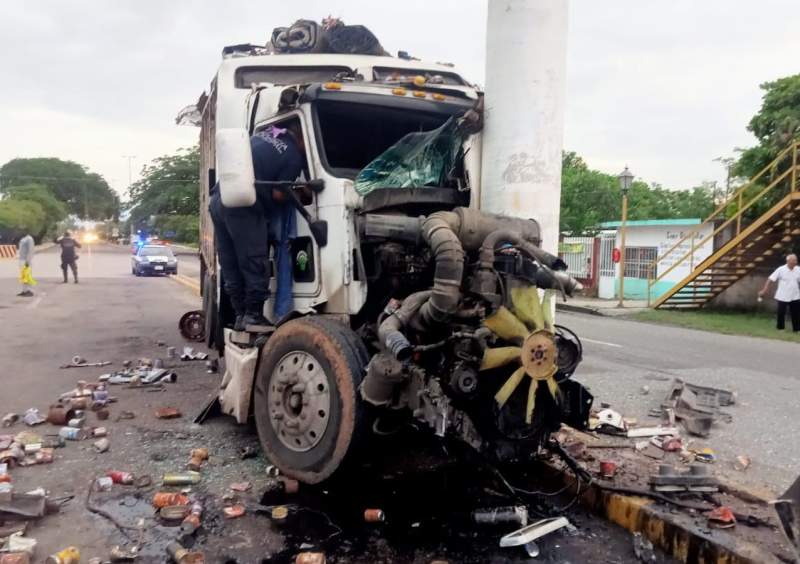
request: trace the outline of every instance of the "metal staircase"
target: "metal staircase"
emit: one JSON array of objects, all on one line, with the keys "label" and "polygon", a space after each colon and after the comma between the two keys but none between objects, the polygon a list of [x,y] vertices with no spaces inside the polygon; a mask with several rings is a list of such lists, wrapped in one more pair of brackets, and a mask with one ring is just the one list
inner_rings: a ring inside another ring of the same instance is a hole
[{"label": "metal staircase", "polygon": [[[773,255],[781,254],[800,233],[800,142],[794,142],[771,163],[719,205],[705,221],[696,226],[651,264],[648,285],[648,296],[652,293],[654,286],[679,267],[690,266],[690,273],[655,300],[652,304],[654,308],[695,309],[702,307],[736,282],[764,263],[772,265],[778,262]],[[696,253],[709,241],[714,241],[715,251],[695,266]],[[709,225],[713,227],[710,234],[703,236],[698,235]],[[765,209],[760,215],[753,213]]]}]

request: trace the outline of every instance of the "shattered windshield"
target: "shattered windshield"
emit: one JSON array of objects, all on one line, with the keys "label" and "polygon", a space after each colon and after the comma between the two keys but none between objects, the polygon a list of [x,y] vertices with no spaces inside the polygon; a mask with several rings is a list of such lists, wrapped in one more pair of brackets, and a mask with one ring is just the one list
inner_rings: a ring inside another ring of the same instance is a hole
[{"label": "shattered windshield", "polygon": [[432,131],[442,126],[448,120],[449,114],[414,111],[409,109],[352,102],[320,100],[316,109],[327,168],[336,176],[354,179],[362,169],[408,134]]}]

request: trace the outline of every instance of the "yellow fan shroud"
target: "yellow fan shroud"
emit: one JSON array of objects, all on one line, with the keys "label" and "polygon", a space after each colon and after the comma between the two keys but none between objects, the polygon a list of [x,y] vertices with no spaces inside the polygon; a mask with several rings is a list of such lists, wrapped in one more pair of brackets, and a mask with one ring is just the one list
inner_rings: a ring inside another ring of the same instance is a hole
[{"label": "yellow fan shroud", "polygon": [[510,288],[511,308],[502,306],[491,316],[484,321],[485,326],[503,340],[517,344],[510,346],[487,348],[484,354],[480,370],[489,370],[515,363],[520,364],[494,396],[498,406],[502,408],[527,375],[531,380],[529,384],[526,415],[526,423],[532,424],[537,390],[540,381],[544,381],[554,399],[558,399],[558,385],[555,379],[557,369],[557,353],[552,316],[552,291],[547,290],[541,302],[537,288],[532,286]]}]

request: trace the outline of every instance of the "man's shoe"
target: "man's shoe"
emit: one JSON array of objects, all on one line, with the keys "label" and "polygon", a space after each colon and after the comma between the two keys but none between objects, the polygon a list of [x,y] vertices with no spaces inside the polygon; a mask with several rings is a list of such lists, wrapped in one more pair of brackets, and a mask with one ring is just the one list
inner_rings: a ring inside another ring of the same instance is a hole
[{"label": "man's shoe", "polygon": [[274,329],[270,321],[265,318],[262,314],[250,313],[246,313],[243,320],[246,330],[250,332],[267,332]]},{"label": "man's shoe", "polygon": [[234,331],[245,331],[245,329],[244,316],[240,315],[237,315],[235,319],[234,325],[233,327]]},{"label": "man's shoe", "polygon": [[32,291],[28,290],[20,293],[19,295],[23,297],[33,297],[34,295]]}]

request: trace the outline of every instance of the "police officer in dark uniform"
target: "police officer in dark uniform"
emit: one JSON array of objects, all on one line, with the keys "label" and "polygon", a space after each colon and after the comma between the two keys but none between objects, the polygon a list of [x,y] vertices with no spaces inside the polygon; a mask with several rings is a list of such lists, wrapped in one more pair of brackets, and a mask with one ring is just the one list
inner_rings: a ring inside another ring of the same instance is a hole
[{"label": "police officer in dark uniform", "polygon": [[72,237],[70,231],[65,231],[62,237],[57,239],[57,243],[61,248],[61,267],[63,275],[63,283],[68,283],[68,267],[72,272],[75,285],[78,283],[77,260],[78,257],[76,249],[81,247],[80,243]]},{"label": "police officer in dark uniform", "polygon": [[[227,208],[222,204],[218,186],[212,189],[209,208],[215,231],[215,238],[225,290],[229,297],[236,315],[235,330],[242,331],[248,327],[269,325],[269,321],[263,315],[264,304],[269,296],[267,273],[269,246],[268,222],[276,207],[290,204],[284,202],[285,196],[277,189],[256,184],[257,201],[252,207]],[[299,123],[294,123],[287,129],[272,127],[257,133],[250,139],[255,178],[258,181],[295,181],[303,170],[305,149]]]}]

